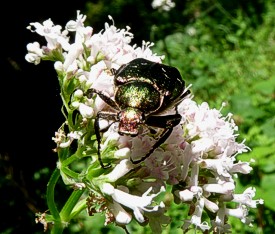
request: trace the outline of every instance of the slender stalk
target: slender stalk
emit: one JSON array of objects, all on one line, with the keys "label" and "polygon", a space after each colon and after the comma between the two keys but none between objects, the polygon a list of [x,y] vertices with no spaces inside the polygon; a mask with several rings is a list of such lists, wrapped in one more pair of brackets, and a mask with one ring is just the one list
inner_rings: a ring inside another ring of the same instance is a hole
[{"label": "slender stalk", "polygon": [[85,189],[80,189],[82,190],[77,190],[73,191],[73,192],[62,209],[60,213],[60,216],[63,222],[69,222],[72,217],[71,218],[71,213],[75,207],[83,193],[84,193]]},{"label": "slender stalk", "polygon": [[54,220],[60,220],[59,212],[57,208],[55,203],[54,196],[55,186],[60,176],[60,172],[59,169],[56,168],[51,177],[47,186],[47,190],[46,194],[47,198],[47,204],[49,208],[51,215],[52,215]]},{"label": "slender stalk", "polygon": [[57,208],[55,203],[54,196],[55,186],[60,176],[60,172],[59,169],[56,168],[51,177],[47,186],[47,193],[46,191],[47,199],[47,204],[49,208],[51,214],[54,221],[54,223],[53,227],[51,231],[52,234],[60,234],[62,233],[64,228],[60,217],[59,212]]},{"label": "slender stalk", "polygon": [[55,203],[54,196],[55,186],[60,176],[60,170],[56,168],[51,177],[47,187],[47,202],[54,224],[51,231],[51,234],[61,234],[66,226],[67,223],[77,214],[82,210],[86,208],[85,203],[82,204],[84,205],[78,206],[76,209],[76,206],[81,196],[85,191],[85,189],[79,190],[74,190],[62,209],[60,213],[59,212],[57,208]]}]

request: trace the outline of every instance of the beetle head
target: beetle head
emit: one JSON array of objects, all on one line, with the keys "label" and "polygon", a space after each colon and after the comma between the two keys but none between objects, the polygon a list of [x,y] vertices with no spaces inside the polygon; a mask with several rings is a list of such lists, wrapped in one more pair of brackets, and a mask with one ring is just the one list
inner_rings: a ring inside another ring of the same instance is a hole
[{"label": "beetle head", "polygon": [[119,127],[118,132],[120,135],[124,135],[137,136],[139,133],[140,124],[144,123],[144,114],[139,109],[130,107],[127,107],[119,112],[118,116],[119,122]]}]

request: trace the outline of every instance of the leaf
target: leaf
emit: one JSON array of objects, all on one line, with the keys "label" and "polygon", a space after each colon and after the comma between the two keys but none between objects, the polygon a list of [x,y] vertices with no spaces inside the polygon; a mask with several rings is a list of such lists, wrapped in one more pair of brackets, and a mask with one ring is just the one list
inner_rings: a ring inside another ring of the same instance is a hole
[{"label": "leaf", "polygon": [[275,77],[272,77],[271,79],[258,82],[255,83],[253,87],[253,88],[255,92],[259,92],[266,95],[271,95],[275,90]]},{"label": "leaf", "polygon": [[263,129],[264,134],[270,137],[275,138],[275,118],[273,117],[274,118],[266,119],[265,123],[261,126],[262,131]]},{"label": "leaf", "polygon": [[260,190],[261,190],[259,194],[259,190],[258,193],[263,200],[264,198],[264,202],[265,206],[274,211],[275,211],[274,200],[274,195],[275,189],[274,191],[275,185],[275,174],[272,174],[263,176]]}]

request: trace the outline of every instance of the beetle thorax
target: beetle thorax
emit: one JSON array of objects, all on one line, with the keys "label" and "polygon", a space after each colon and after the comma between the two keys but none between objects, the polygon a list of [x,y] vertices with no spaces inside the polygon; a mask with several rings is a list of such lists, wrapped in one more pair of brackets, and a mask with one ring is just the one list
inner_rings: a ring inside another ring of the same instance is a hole
[{"label": "beetle thorax", "polygon": [[130,107],[127,107],[119,112],[118,116],[119,120],[119,126],[118,133],[122,135],[129,135],[134,136],[138,135],[140,126],[144,121],[144,115],[139,109]]}]

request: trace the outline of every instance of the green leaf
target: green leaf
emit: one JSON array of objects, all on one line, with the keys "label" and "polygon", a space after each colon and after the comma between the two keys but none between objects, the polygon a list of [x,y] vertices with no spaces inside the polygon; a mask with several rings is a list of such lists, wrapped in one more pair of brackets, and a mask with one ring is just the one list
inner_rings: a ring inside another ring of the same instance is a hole
[{"label": "green leaf", "polygon": [[259,193],[262,199],[264,199],[264,202],[265,206],[274,211],[275,211],[274,201],[274,197],[275,179],[275,174],[272,174],[268,175],[264,175],[262,179],[261,187],[261,191],[258,191],[261,193]]}]

